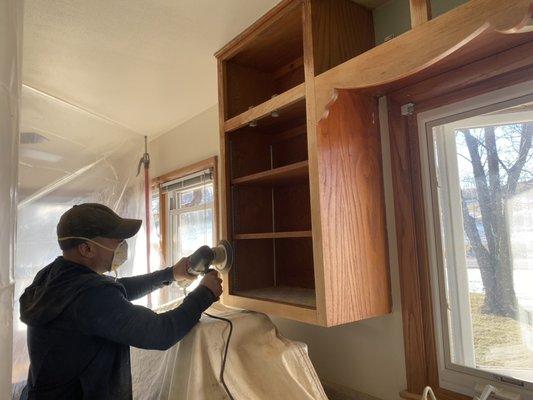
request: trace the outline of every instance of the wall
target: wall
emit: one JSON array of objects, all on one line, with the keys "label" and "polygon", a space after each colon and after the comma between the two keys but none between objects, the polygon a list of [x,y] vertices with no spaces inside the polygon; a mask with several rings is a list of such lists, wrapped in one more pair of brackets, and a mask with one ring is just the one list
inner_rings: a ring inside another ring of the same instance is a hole
[{"label": "wall", "polygon": [[[406,388],[405,375],[402,324],[400,305],[399,283],[394,236],[395,229],[392,208],[390,169],[390,161],[388,157],[384,161],[386,176],[387,215],[390,246],[392,293],[393,301],[393,314],[340,327],[328,328],[317,327],[278,318],[274,318],[274,322],[285,336],[308,344],[311,358],[320,376],[326,381],[348,389],[360,391],[385,400],[397,399],[399,391]],[[159,175],[209,157],[218,153],[218,112],[215,106],[149,143],[154,175]],[[388,154],[388,139],[386,135],[382,143],[385,147],[384,154]],[[386,118],[381,124],[386,126]]]},{"label": "wall", "polygon": [[215,105],[168,132],[154,139],[149,142],[149,152],[151,156],[151,175],[155,177],[177,169],[219,154],[219,148],[218,105]]},{"label": "wall", "polygon": [[409,30],[411,25],[410,18],[410,13],[409,0],[392,0],[374,9],[372,13],[375,33],[375,43],[378,45],[384,42],[386,38],[392,35],[396,37]]},{"label": "wall", "polygon": [[[410,29],[410,11],[409,0],[391,0],[376,8],[372,11],[375,34],[375,41],[376,45],[383,43],[385,38],[391,35],[398,36]],[[435,18],[440,15],[467,2],[469,0],[430,0],[432,17]]]},{"label": "wall", "polygon": [[450,10],[468,2],[468,0],[431,0],[431,6],[432,18],[435,18],[445,13]]}]

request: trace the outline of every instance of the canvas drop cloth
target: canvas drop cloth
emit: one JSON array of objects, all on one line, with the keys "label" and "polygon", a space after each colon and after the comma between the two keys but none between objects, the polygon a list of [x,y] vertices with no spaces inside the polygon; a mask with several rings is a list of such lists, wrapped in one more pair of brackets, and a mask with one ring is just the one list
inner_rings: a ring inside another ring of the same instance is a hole
[{"label": "canvas drop cloth", "polygon": [[[225,373],[225,381],[232,395],[235,400],[310,400],[327,399],[317,375],[310,361],[305,344],[288,340],[280,335],[267,315],[252,312],[229,309],[217,304],[209,309],[208,313],[230,319],[233,323],[233,332],[229,348]],[[224,348],[229,332],[229,323],[204,316],[191,332],[180,342],[167,351],[156,351],[131,348],[131,355],[134,399],[139,400],[157,399],[194,400],[208,400],[229,399],[219,379],[220,370]]]}]

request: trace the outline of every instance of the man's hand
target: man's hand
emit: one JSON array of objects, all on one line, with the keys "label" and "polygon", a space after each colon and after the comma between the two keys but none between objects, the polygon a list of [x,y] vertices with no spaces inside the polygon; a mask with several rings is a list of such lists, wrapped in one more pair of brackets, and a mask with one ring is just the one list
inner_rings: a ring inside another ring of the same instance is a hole
[{"label": "man's hand", "polygon": [[185,280],[190,281],[196,279],[196,276],[187,272],[187,269],[189,265],[189,258],[185,257],[181,259],[171,268],[173,268],[173,272],[174,278],[176,281],[181,281]]},{"label": "man's hand", "polygon": [[200,283],[200,285],[207,287],[212,293],[218,299],[222,293],[222,279],[220,279],[217,271],[213,270],[205,274]]}]

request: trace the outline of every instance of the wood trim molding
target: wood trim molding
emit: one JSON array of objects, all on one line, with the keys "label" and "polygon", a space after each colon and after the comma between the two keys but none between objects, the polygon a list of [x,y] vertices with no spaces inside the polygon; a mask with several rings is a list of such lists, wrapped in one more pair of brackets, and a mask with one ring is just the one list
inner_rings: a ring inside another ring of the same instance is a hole
[{"label": "wood trim molding", "polygon": [[[417,209],[421,212],[415,193],[417,188],[421,183],[415,179],[415,169],[418,165],[413,159],[418,154],[416,146],[418,142],[414,143],[406,118],[401,115],[400,104],[389,100],[389,121],[394,200],[400,276],[401,297],[403,318],[405,355],[407,382],[407,390],[413,392],[420,392],[428,384],[433,386],[438,382],[436,370],[428,371],[428,356],[432,365],[435,363],[433,359],[436,353],[427,348],[429,344],[431,333],[425,329],[428,325],[424,320],[426,316],[423,304],[424,298],[423,293],[428,292],[421,287],[427,282],[422,281],[421,270],[427,267],[420,258],[418,240],[425,227],[415,225],[421,219],[416,217]],[[427,300],[432,301],[430,296]]]},{"label": "wood trim molding", "polygon": [[187,166],[182,167],[157,177],[153,179],[153,184],[160,184],[184,177],[184,176],[199,172],[205,169],[212,168],[216,168],[217,164],[217,155],[209,158],[195,163]]}]

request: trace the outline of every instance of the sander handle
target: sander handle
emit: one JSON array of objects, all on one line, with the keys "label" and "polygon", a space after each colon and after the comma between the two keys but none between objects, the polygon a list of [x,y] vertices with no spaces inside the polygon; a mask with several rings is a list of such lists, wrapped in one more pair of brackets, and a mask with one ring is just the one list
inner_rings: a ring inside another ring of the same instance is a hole
[{"label": "sander handle", "polygon": [[197,275],[202,275],[208,272],[211,265],[214,259],[215,255],[213,250],[208,246],[204,245],[197,249],[193,254],[188,257],[189,262],[188,271],[190,274]]}]

